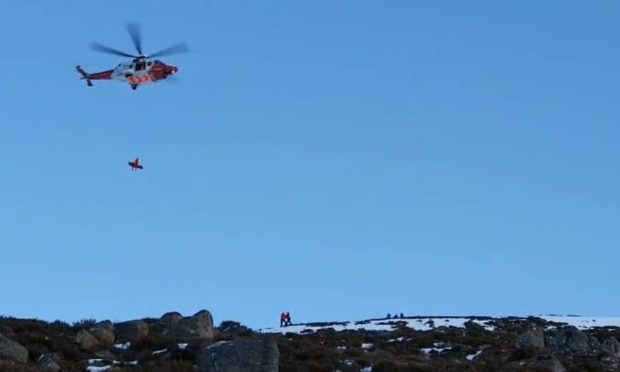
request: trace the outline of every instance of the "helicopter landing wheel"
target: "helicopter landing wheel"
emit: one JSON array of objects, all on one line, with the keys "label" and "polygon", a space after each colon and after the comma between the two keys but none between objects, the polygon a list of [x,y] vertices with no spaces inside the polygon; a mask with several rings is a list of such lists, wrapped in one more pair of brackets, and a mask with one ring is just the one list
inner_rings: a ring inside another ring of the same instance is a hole
[{"label": "helicopter landing wheel", "polygon": [[136,90],[138,86],[137,84],[132,84],[131,86],[132,90]]}]

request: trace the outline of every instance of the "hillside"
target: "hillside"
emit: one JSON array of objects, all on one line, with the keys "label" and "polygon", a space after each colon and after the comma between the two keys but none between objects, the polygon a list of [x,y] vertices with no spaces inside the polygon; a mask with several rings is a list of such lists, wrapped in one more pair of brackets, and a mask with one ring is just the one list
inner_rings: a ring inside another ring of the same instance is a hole
[{"label": "hillside", "polygon": [[225,321],[214,327],[211,314],[205,309],[189,317],[175,312],[168,313],[157,319],[151,318],[115,323],[107,321],[84,321],[73,324],[6,317],[0,318],[0,371],[116,371],[277,371],[554,371],[616,371],[620,366],[620,318],[561,317],[557,316],[492,318],[488,317],[405,317],[363,320],[354,322],[311,323],[257,330],[252,330],[234,321]]}]

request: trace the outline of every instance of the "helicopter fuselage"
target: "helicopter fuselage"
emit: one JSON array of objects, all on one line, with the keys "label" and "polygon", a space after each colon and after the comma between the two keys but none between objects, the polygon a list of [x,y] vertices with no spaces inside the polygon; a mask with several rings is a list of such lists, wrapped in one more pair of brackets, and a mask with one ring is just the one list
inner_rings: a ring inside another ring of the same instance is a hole
[{"label": "helicopter fuselage", "polygon": [[178,68],[174,66],[169,66],[158,60],[139,59],[129,63],[127,62],[119,64],[114,70],[111,75],[111,79],[126,82],[132,85],[154,82],[165,79],[170,75],[175,74],[178,70]]},{"label": "helicopter fuselage", "polygon": [[168,76],[176,74],[178,70],[177,66],[167,65],[159,60],[154,60],[143,58],[137,58],[130,62],[124,62],[117,65],[114,69],[90,74],[85,72],[79,65],[77,69],[82,76],[82,78],[87,80],[87,85],[92,86],[91,80],[113,80],[130,84],[134,90],[140,85],[148,83],[160,81],[167,78]]}]

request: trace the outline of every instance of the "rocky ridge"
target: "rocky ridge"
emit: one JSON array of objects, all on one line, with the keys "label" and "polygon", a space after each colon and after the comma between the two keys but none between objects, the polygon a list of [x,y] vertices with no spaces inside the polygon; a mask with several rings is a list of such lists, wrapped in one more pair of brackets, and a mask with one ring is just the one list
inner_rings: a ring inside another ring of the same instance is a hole
[{"label": "rocky ridge", "polygon": [[32,319],[0,318],[0,371],[22,372],[39,371],[164,371],[221,371],[343,371],[554,371],[620,371],[620,329],[614,322],[603,323],[594,319],[579,319],[528,317],[491,318],[487,317],[403,317],[365,320],[356,322],[311,323],[254,331],[234,321],[225,321],[215,328],[210,312],[203,310],[191,316],[184,316],[176,312],[167,313],[159,318],[148,318],[116,323],[109,321],[83,321],[70,325],[59,321],[50,323]]}]

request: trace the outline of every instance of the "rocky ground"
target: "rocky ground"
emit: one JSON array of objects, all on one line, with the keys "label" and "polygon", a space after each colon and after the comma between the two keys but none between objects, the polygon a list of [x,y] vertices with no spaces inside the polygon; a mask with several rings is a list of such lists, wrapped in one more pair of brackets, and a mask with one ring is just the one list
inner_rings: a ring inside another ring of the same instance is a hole
[{"label": "rocky ground", "polygon": [[164,371],[343,371],[581,371],[620,371],[620,328],[603,324],[579,327],[540,318],[417,318],[379,319],[348,323],[305,324],[267,330],[254,331],[234,321],[226,321],[215,327],[210,313],[204,310],[186,318],[178,313],[168,313],[157,319],[143,319],[117,323],[84,321],[71,325],[61,322],[50,323],[31,319],[0,318],[0,371],[20,372],[25,371]]}]

